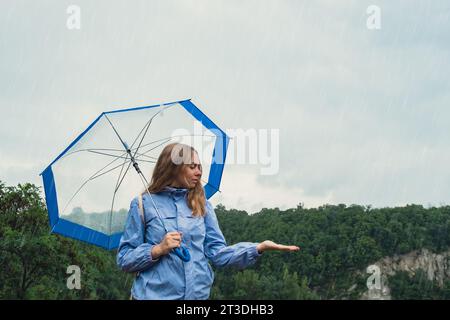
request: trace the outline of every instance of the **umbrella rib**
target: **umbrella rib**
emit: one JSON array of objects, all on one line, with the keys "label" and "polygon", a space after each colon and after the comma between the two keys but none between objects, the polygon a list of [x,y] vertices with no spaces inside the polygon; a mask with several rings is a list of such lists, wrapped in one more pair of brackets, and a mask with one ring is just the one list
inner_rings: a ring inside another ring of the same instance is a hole
[{"label": "umbrella rib", "polygon": [[162,112],[173,106],[174,105],[169,105],[165,107],[164,107],[153,115],[144,126],[141,130],[140,132],[133,142],[131,148],[129,149],[133,149],[132,148],[139,138],[140,134],[145,130],[144,134],[143,134],[140,142],[133,156],[134,157],[135,157],[144,139],[150,125],[155,117]]},{"label": "umbrella rib", "polygon": [[[128,159],[128,155],[127,153],[123,153],[123,154],[127,154],[127,156],[126,157],[113,155],[111,154],[104,153],[93,151],[88,150],[88,152],[94,153],[97,154],[104,155],[112,157],[114,157],[122,159]],[[155,161],[141,160],[143,161],[153,163],[155,163]]]},{"label": "umbrella rib", "polygon": [[112,200],[111,209],[109,220],[109,231],[110,235],[112,232],[111,227],[112,229],[112,219],[115,197],[117,193],[118,189],[118,184],[120,187],[120,184],[125,176],[130,166],[131,162],[130,160],[129,163],[128,167],[123,176],[119,184],[123,170],[124,167],[127,162],[128,156],[128,154],[127,153],[126,159],[122,165],[122,167],[117,180],[116,183],[115,191],[114,191]]},{"label": "umbrella rib", "polygon": [[122,164],[120,164],[112,168],[107,171],[103,172],[102,173],[90,178],[89,180],[93,180],[99,177],[116,169],[122,166]]},{"label": "umbrella rib", "polygon": [[124,147],[125,150],[127,150],[125,142],[123,140],[112,123],[107,115],[106,114],[104,115],[107,120],[111,126],[113,130],[117,136]]},{"label": "umbrella rib", "polygon": [[[63,213],[69,204],[78,193],[89,181],[98,177],[106,173],[106,172],[99,175],[97,177],[96,175],[103,170],[119,159],[120,158],[116,158],[101,169],[97,171],[83,183],[82,184],[77,190],[71,198],[67,203],[63,210]],[[120,165],[108,171],[107,172],[109,172],[119,167]]]},{"label": "umbrella rib", "polygon": [[68,153],[64,155],[63,154],[63,158],[78,152],[85,151],[95,151],[99,150],[104,151],[115,151],[122,152],[123,154],[123,150],[116,149],[112,149],[96,148],[90,148],[88,149],[84,149],[76,150]]},{"label": "umbrella rib", "polygon": [[[168,139],[171,140],[177,137],[194,136],[210,137],[214,138],[217,136],[213,135],[199,135],[191,134],[188,134],[184,135],[176,135],[169,137],[167,137],[150,142],[143,145],[140,147],[144,147],[157,142],[160,141]],[[133,150],[132,148],[131,150]]]},{"label": "umbrella rib", "polygon": [[[83,150],[78,150],[70,153],[64,156],[64,157],[68,155],[73,154],[77,152],[86,151],[92,153],[108,156],[117,158],[126,159],[126,157],[122,156],[128,154],[122,150],[112,149],[81,149]],[[102,152],[95,151],[97,150],[104,150],[119,151],[123,154],[120,155],[116,155]],[[157,162],[155,161],[151,161],[141,160],[143,161],[153,163]],[[147,157],[157,160],[157,158],[149,156],[147,156]]]},{"label": "umbrella rib", "polygon": [[[140,157],[144,157],[149,158],[155,160],[154,162],[156,163],[156,161],[158,158],[144,154],[140,153],[138,153],[136,158]],[[141,160],[144,161],[146,160]],[[148,162],[150,162],[149,160]]]},{"label": "umbrella rib", "polygon": [[[104,155],[112,157],[123,158],[121,159],[125,159],[129,158],[127,156],[123,157],[122,155],[119,156],[115,155],[102,152],[95,151],[91,150],[85,150],[88,152],[97,154]],[[122,154],[125,154],[127,153],[124,153],[122,150]]]},{"label": "umbrella rib", "polygon": [[[126,174],[131,166],[131,161],[130,161],[128,166],[118,185],[116,185],[116,189],[115,192],[117,192],[124,179]],[[119,177],[120,179],[120,176]]]},{"label": "umbrella rib", "polygon": [[[141,143],[146,133],[148,129],[148,128],[155,117],[164,110],[172,106],[170,105],[155,113],[145,125],[144,127],[137,136],[132,144],[132,146],[135,144],[143,130],[146,129],[146,130],[141,140]],[[116,135],[119,139],[125,150],[128,151],[127,149],[128,149],[126,144],[121,137],[109,118],[105,113],[104,115],[105,117],[112,128]],[[136,151],[136,153],[139,147],[139,145]]]},{"label": "umbrella rib", "polygon": [[[100,170],[97,172],[87,180],[92,180],[97,178],[118,168],[123,165],[121,164],[112,168],[107,171],[100,173],[102,174],[95,175],[100,171],[104,169],[104,168]],[[143,156],[147,156],[144,154],[137,154],[139,155],[135,158],[137,159]],[[140,160],[142,161],[151,163],[155,163],[155,161]],[[158,147],[158,146],[155,147],[145,152],[149,152]],[[131,165],[131,161],[129,161],[129,168]],[[127,170],[128,172],[128,169]],[[119,186],[120,188],[120,185]]]},{"label": "umbrella rib", "polygon": [[[163,141],[163,142],[156,146],[148,150],[138,154],[135,159],[140,159],[142,161],[146,161],[139,158],[143,157],[141,156],[151,157],[145,154],[157,148],[165,143],[170,141],[171,140],[175,137],[186,136],[209,136],[207,135],[177,135],[177,136],[162,138],[164,139],[159,139],[148,143],[142,146],[140,147],[142,147],[155,143],[159,141]],[[152,157],[151,158],[157,159],[158,158]],[[210,137],[214,137],[216,136],[212,136]],[[218,191],[220,191],[219,189]]]},{"label": "umbrella rib", "polygon": [[154,147],[153,147],[150,149],[141,153],[138,157],[135,158],[138,159],[143,156],[147,156],[146,153],[147,153],[154,150],[155,149],[164,144],[170,141],[172,139],[168,138],[170,139],[166,139],[165,141]]},{"label": "umbrella rib", "polygon": [[[168,137],[161,139],[156,140],[143,145],[140,147],[144,147],[157,142],[165,140],[162,143],[140,154],[137,155],[140,155],[135,158],[137,159],[141,157],[139,156],[146,156],[146,152],[147,153],[155,149],[165,143],[171,140],[176,137],[189,136],[207,136],[209,135],[175,135],[177,136]],[[154,157],[152,157],[150,158],[156,159],[158,159]],[[211,137],[216,137],[214,136],[209,136]],[[146,160],[141,160],[144,161]]]},{"label": "umbrella rib", "polygon": [[141,130],[133,142],[130,148],[130,150],[133,150],[133,147],[139,138],[142,132],[145,130],[144,134],[142,136],[140,143],[136,149],[134,156],[136,156],[136,154],[139,148],[141,143],[145,136],[150,125],[153,120],[153,118],[160,112],[158,112],[150,118]]},{"label": "umbrella rib", "polygon": [[[139,149],[140,148],[143,141],[154,118],[159,112],[158,112],[149,120],[144,128],[145,128],[145,132],[144,132],[138,145],[134,153],[133,157],[135,157]],[[135,144],[138,138],[138,136],[133,143],[132,146]]]},{"label": "umbrella rib", "polygon": [[[173,138],[169,137],[166,137],[161,139],[155,140],[153,141],[145,144],[141,146],[141,148],[158,142],[166,140],[170,141]],[[136,150],[132,148],[129,150],[133,151]]]}]

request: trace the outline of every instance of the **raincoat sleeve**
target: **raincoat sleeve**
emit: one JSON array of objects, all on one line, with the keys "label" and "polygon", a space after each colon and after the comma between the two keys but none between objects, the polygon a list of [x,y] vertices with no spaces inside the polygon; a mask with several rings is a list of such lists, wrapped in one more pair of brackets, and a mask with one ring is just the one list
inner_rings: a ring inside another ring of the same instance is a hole
[{"label": "raincoat sleeve", "polygon": [[117,256],[117,264],[124,272],[140,272],[149,268],[159,260],[159,258],[154,260],[151,255],[151,251],[154,245],[145,242],[144,228],[139,211],[137,197],[131,203],[128,216],[123,234],[120,241]]},{"label": "raincoat sleeve", "polygon": [[204,249],[205,255],[215,267],[222,267],[231,266],[242,269],[255,263],[257,259],[261,255],[256,248],[259,243],[247,242],[241,242],[227,247],[226,241],[220,229],[217,218],[211,203],[208,200],[206,204],[205,227],[206,231],[205,236]]}]

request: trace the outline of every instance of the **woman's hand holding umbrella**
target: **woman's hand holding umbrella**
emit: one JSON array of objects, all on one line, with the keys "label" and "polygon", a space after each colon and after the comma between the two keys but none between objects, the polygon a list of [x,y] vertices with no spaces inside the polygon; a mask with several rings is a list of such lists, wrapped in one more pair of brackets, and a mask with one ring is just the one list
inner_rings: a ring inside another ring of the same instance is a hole
[{"label": "woman's hand holding umbrella", "polygon": [[161,256],[164,255],[168,254],[172,249],[181,247],[181,240],[182,234],[183,233],[179,232],[174,231],[176,232],[169,232],[165,235],[163,239],[159,244],[154,246],[151,253],[153,259],[156,259]]}]

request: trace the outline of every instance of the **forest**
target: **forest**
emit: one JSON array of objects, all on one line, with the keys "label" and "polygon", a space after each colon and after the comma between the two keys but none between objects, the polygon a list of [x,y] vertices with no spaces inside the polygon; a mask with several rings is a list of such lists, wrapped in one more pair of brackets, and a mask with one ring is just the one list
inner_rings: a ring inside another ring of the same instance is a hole
[{"label": "forest", "polygon": [[[228,209],[222,205],[217,205],[215,211],[228,244],[244,241],[260,242],[267,239],[282,243],[299,245],[301,249],[298,253],[265,252],[254,266],[244,270],[237,270],[230,268],[215,270],[215,279],[210,299],[359,299],[367,289],[366,282],[368,275],[365,271],[366,267],[384,257],[402,254],[425,248],[436,253],[448,251],[450,247],[450,206],[431,207],[425,208],[421,205],[410,204],[403,207],[381,208],[352,204],[326,205],[315,208],[306,208],[302,205],[286,210],[267,208],[252,214],[236,209]],[[116,265],[116,250],[110,251],[51,233],[41,187],[28,183],[9,186],[0,181],[0,299],[128,299],[134,275],[122,272]],[[425,272],[417,272],[413,276],[402,271],[388,279],[393,299],[450,299],[450,278],[441,285],[427,279]],[[81,271],[81,289],[71,289],[67,288],[67,268],[71,265],[78,265]]]}]

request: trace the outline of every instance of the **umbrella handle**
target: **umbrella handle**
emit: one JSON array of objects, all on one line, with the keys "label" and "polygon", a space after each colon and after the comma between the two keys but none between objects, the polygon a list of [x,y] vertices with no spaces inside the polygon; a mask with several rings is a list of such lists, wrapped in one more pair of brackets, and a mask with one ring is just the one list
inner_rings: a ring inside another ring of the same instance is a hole
[{"label": "umbrella handle", "polygon": [[180,247],[182,248],[176,248],[175,247],[174,252],[182,261],[187,262],[191,260],[190,254],[187,248],[183,246]]}]

